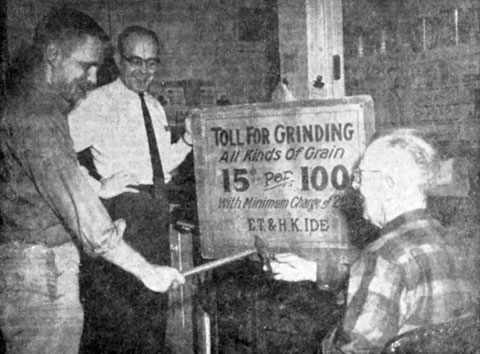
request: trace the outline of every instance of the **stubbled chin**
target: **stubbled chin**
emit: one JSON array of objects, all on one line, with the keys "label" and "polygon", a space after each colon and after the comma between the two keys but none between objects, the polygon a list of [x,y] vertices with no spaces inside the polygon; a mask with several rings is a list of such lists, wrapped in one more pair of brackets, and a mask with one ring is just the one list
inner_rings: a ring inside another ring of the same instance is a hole
[{"label": "stubbled chin", "polygon": [[76,95],[76,101],[84,100],[87,95],[87,91],[81,90],[82,91],[78,91]]},{"label": "stubbled chin", "polygon": [[81,101],[85,99],[87,95],[87,91],[82,90],[78,90],[73,94],[72,94],[70,98],[68,100],[72,106],[76,107]]}]

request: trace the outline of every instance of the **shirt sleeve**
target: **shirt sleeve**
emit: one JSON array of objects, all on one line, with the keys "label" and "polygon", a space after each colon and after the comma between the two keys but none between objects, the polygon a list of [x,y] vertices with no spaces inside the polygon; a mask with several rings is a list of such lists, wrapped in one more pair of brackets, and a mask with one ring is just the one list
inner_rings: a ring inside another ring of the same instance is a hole
[{"label": "shirt sleeve", "polygon": [[92,255],[100,255],[116,247],[122,238],[107,212],[81,172],[77,160],[76,155],[71,147],[71,142],[68,132],[64,135],[58,132],[62,129],[45,119],[37,118],[34,128],[31,125],[22,130],[23,146],[30,147],[19,152],[24,166],[40,194],[47,204],[56,214],[70,233],[79,239],[86,252]]},{"label": "shirt sleeve", "polygon": [[173,144],[168,145],[165,150],[165,154],[162,154],[162,163],[165,159],[165,169],[167,173],[170,173],[182,163],[188,154],[192,149],[192,147],[187,145],[181,138]]},{"label": "shirt sleeve", "polygon": [[399,314],[400,298],[403,286],[403,272],[399,266],[388,261],[381,257],[375,256],[370,254],[360,260],[360,264],[356,264],[352,271],[349,287],[349,300],[346,313],[343,321],[342,338],[347,338],[341,346],[341,350],[346,353],[380,353],[387,341],[399,333]]},{"label": "shirt sleeve", "polygon": [[185,158],[192,149],[192,147],[186,144],[181,138],[176,142],[172,144],[171,141],[171,134],[168,130],[168,124],[164,109],[158,102],[154,102],[153,104],[157,121],[155,130],[156,136],[160,137],[157,142],[162,160],[162,165],[165,173],[169,174],[183,162]]},{"label": "shirt sleeve", "polygon": [[96,194],[97,195],[99,195],[101,190],[101,182],[91,176],[88,170],[84,167],[80,165],[79,167],[83,175],[87,180],[89,184],[92,189]]}]

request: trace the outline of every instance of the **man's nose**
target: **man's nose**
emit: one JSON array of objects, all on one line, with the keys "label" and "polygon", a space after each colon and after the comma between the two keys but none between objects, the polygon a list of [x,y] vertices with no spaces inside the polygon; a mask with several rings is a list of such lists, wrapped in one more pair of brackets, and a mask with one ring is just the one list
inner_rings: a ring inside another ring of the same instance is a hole
[{"label": "man's nose", "polygon": [[147,62],[144,60],[143,60],[139,68],[139,69],[141,72],[146,74],[148,71]]},{"label": "man's nose", "polygon": [[358,190],[359,190],[360,186],[360,179],[358,175],[354,173],[353,173],[351,177],[351,185],[353,189]]},{"label": "man's nose", "polygon": [[98,69],[97,67],[93,67],[89,69],[87,75],[87,80],[93,84],[94,85],[98,84],[97,83],[97,75]]},{"label": "man's nose", "polygon": [[352,182],[352,188],[356,190],[359,190],[360,187],[360,183],[355,179],[353,179]]}]

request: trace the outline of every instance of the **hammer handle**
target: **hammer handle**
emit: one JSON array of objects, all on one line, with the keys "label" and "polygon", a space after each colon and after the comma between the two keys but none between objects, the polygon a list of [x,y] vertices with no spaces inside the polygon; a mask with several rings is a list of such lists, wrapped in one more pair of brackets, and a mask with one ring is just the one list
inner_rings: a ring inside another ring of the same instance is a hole
[{"label": "hammer handle", "polygon": [[216,260],[191,269],[183,272],[183,276],[185,277],[205,272],[218,267],[232,262],[246,257],[257,253],[257,249],[252,249],[227,257]]}]

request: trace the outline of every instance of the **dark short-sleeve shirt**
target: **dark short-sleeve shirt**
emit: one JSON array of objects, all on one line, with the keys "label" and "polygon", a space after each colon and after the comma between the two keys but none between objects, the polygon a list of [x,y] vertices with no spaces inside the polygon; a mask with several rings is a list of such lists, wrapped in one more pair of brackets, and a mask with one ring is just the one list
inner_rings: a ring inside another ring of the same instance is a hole
[{"label": "dark short-sleeve shirt", "polygon": [[101,254],[116,246],[121,237],[105,209],[81,173],[69,132],[67,116],[69,104],[49,86],[39,85],[9,100],[3,113],[0,128],[0,140],[2,163],[0,174],[0,211],[3,225],[0,234],[0,243],[19,242],[56,246],[72,241],[72,237],[77,239],[89,254]]}]

